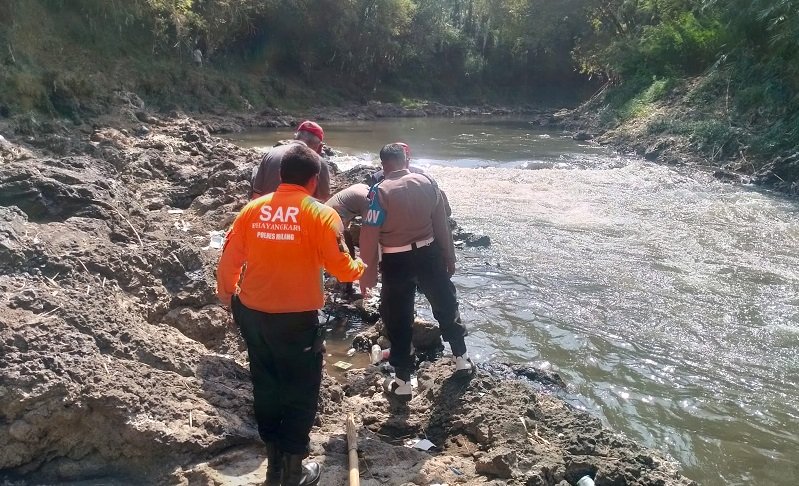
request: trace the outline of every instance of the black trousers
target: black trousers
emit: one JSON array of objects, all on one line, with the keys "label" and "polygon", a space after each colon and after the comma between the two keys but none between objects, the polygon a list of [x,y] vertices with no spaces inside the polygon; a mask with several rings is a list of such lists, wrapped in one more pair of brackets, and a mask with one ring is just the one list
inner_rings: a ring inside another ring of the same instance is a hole
[{"label": "black trousers", "polygon": [[440,248],[434,243],[427,246],[400,253],[383,253],[381,264],[382,283],[380,312],[391,343],[390,364],[395,368],[397,377],[407,381],[414,368],[414,361],[410,354],[412,338],[412,329],[414,317],[414,300],[417,286],[429,301],[434,315],[439,324],[443,339],[450,344],[453,354],[457,356],[466,353],[465,337],[467,332],[461,320],[458,308],[456,290],[446,270],[446,266]]},{"label": "black trousers", "polygon": [[279,314],[270,314],[247,308],[238,298],[234,298],[232,304],[233,317],[247,345],[253,387],[255,416],[262,441],[277,444],[285,453],[307,455],[309,451],[309,434],[315,419],[322,376],[322,353],[313,349],[319,324],[317,311]]}]

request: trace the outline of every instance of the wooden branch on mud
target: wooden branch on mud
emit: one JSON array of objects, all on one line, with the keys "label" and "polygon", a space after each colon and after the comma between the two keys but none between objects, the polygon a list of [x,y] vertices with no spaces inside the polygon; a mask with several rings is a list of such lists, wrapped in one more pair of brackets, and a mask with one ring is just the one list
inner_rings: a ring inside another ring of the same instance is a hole
[{"label": "wooden branch on mud", "polygon": [[360,478],[357,450],[357,431],[353,414],[349,412],[346,424],[349,464],[349,486],[360,486],[359,476]]}]

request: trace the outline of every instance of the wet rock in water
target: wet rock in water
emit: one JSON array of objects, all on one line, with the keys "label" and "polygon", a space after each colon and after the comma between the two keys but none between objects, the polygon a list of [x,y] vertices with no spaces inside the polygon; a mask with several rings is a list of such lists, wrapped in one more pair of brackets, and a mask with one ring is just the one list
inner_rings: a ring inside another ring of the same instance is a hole
[{"label": "wet rock in water", "polygon": [[357,334],[352,341],[351,347],[362,352],[368,352],[374,344],[377,344],[380,334],[374,325]]},{"label": "wet rock in water", "polygon": [[743,183],[745,180],[745,176],[731,171],[722,169],[719,169],[713,172],[713,176],[718,180],[723,182],[734,183]]},{"label": "wet rock in water", "polygon": [[416,318],[413,323],[412,338],[412,343],[415,348],[420,350],[437,349],[444,345],[441,336],[441,332],[438,323],[424,320],[420,318]]},{"label": "wet rock in water", "polygon": [[[412,331],[412,343],[415,349],[419,352],[437,351],[443,348],[443,343],[440,329],[437,323],[417,318],[414,321]],[[390,342],[387,338],[385,329],[382,321],[378,321],[375,325],[359,333],[353,338],[352,345],[354,349],[365,352],[369,351],[373,345],[379,344],[383,350],[391,347]]]},{"label": "wet rock in water", "polygon": [[588,141],[593,139],[594,135],[588,132],[582,131],[581,131],[574,134],[573,134],[572,138],[577,141]]},{"label": "wet rock in water", "polygon": [[490,237],[486,235],[477,235],[473,233],[467,232],[460,232],[456,235],[453,235],[454,242],[458,245],[462,245],[468,247],[486,247],[490,246]]},{"label": "wet rock in water", "polygon": [[776,158],[755,173],[753,179],[754,183],[772,186],[779,190],[793,194],[799,194],[799,151],[791,155]]},{"label": "wet rock in water", "polygon": [[513,364],[498,362],[489,362],[481,365],[482,369],[487,373],[502,379],[524,379],[544,385],[565,389],[566,385],[561,376],[555,371],[550,368],[537,367],[530,364]]}]

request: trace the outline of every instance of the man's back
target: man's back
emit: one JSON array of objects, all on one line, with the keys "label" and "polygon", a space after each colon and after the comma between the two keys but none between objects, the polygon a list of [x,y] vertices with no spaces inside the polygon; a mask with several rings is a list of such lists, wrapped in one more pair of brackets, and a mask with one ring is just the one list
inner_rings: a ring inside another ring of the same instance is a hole
[{"label": "man's back", "polygon": [[[253,197],[257,197],[274,192],[281,183],[280,172],[281,163],[284,156],[287,151],[297,144],[304,144],[299,140],[293,140],[288,143],[276,146],[272,148],[265,154],[260,163],[254,170],[251,181],[251,186]],[[330,187],[329,167],[320,156],[321,170],[319,176],[319,182],[314,197],[320,200],[324,201],[329,197]]]},{"label": "man's back", "polygon": [[325,268],[344,282],[358,277],[363,269],[361,262],[353,262],[340,248],[338,238],[342,225],[336,212],[311,198],[301,187],[283,183],[277,191],[252,201],[244,208],[234,223],[228,236],[228,242],[219,265],[218,278],[226,293],[232,293],[239,278],[242,261],[247,263],[240,284],[240,299],[247,307],[264,312],[275,313],[296,312],[319,309],[324,305],[321,268]]},{"label": "man's back", "polygon": [[370,187],[368,185],[359,183],[346,188],[332,196],[325,204],[335,209],[341,218],[345,226],[354,218],[363,214],[370,203],[367,198]]}]

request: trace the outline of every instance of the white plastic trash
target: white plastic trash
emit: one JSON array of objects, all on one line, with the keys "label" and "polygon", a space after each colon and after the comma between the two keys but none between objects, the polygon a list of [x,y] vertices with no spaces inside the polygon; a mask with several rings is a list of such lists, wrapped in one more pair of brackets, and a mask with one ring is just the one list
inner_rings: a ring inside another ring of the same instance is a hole
[{"label": "white plastic trash", "polygon": [[590,476],[586,475],[579,479],[577,483],[577,486],[595,486],[595,482],[594,481]]},{"label": "white plastic trash", "polygon": [[209,247],[216,249],[220,249],[224,246],[225,236],[224,232],[220,231],[211,231],[210,234],[210,238]]},{"label": "white plastic trash", "polygon": [[390,355],[390,349],[383,350],[378,344],[372,346],[370,354],[371,362],[373,364],[377,364],[383,361],[388,359]]}]

